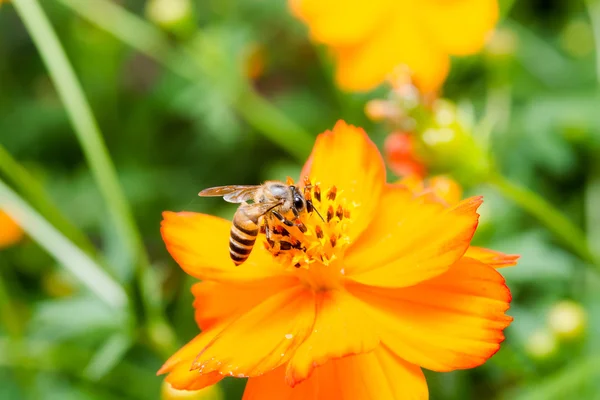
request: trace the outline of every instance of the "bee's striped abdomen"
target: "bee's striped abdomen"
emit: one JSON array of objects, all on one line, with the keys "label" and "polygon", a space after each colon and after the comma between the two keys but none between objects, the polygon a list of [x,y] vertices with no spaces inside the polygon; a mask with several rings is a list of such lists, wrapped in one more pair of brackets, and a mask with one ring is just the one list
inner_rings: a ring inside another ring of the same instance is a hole
[{"label": "bee's striped abdomen", "polygon": [[255,243],[259,230],[258,225],[248,219],[238,218],[237,213],[234,217],[230,233],[229,249],[231,258],[236,265],[242,264],[249,256]]}]

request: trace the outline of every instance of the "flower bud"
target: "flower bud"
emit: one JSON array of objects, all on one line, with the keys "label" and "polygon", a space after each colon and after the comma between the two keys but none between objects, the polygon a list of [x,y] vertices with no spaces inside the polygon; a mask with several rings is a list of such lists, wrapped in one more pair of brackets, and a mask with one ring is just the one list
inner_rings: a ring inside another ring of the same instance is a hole
[{"label": "flower bud", "polygon": [[416,152],[415,146],[416,142],[412,134],[400,132],[394,132],[387,136],[384,145],[384,149],[386,161],[390,169],[398,176],[406,176],[415,175],[423,178],[426,174],[425,166]]},{"label": "flower bud", "polygon": [[0,249],[11,246],[17,243],[22,239],[24,235],[23,231],[17,223],[10,217],[7,214],[0,210]]},{"label": "flower bud", "polygon": [[41,283],[45,293],[52,297],[64,297],[72,295],[75,291],[76,283],[72,280],[74,279],[61,269],[52,269],[51,271],[43,274]]},{"label": "flower bud", "polygon": [[496,60],[511,57],[515,54],[518,44],[518,37],[513,30],[506,28],[500,28],[495,30],[485,48],[485,55],[492,60]]},{"label": "flower bud", "polygon": [[386,120],[391,121],[395,121],[401,118],[401,111],[399,107],[391,101],[378,99],[375,99],[368,102],[365,107],[365,113],[370,120],[378,122]]},{"label": "flower bud", "polygon": [[184,390],[179,390],[172,387],[170,383],[163,381],[161,392],[161,399],[164,400],[223,400],[224,396],[223,392],[219,385],[217,384],[212,385],[199,390],[192,391]]},{"label": "flower bud", "polygon": [[423,146],[424,163],[436,173],[451,173],[461,181],[465,181],[473,184],[481,182],[489,173],[489,160],[487,154],[471,135],[471,126],[459,118],[458,110],[454,104],[446,100],[439,99],[434,102],[432,115],[423,124],[418,136]]},{"label": "flower bud", "polygon": [[146,4],[146,15],[148,19],[165,30],[177,35],[175,36],[189,37],[195,30],[194,12],[191,0],[149,0]]},{"label": "flower bud", "polygon": [[564,300],[553,305],[548,314],[548,324],[553,333],[558,337],[562,339],[575,339],[580,337],[585,331],[587,319],[586,312],[582,306],[574,301]]},{"label": "flower bud", "polygon": [[432,190],[434,194],[448,203],[448,205],[453,205],[458,203],[462,198],[463,191],[461,186],[456,181],[451,178],[447,176],[438,175],[431,178],[430,177],[428,186]]},{"label": "flower bud", "polygon": [[248,78],[252,80],[255,80],[259,78],[264,74],[266,62],[265,52],[263,47],[259,45],[255,44],[250,46],[247,51],[245,62],[245,73]]},{"label": "flower bud", "polygon": [[557,339],[552,331],[545,329],[540,329],[532,333],[527,340],[525,344],[525,349],[528,355],[537,360],[547,360],[556,354],[558,347]]}]

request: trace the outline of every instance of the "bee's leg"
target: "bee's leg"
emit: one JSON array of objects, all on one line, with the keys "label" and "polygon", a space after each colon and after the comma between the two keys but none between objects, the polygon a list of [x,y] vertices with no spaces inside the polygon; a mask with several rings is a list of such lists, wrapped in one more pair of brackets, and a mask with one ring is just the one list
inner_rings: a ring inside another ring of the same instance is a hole
[{"label": "bee's leg", "polygon": [[294,223],[286,218],[278,212],[276,211],[272,211],[272,215],[273,215],[281,222],[285,225],[291,227],[295,226],[294,225]]},{"label": "bee's leg", "polygon": [[263,219],[260,228],[260,232],[265,234],[267,242],[271,248],[273,248],[275,244],[271,237],[272,233],[272,232],[267,221]]},{"label": "bee's leg", "polygon": [[[272,215],[273,215],[285,225],[289,227],[293,227],[294,226],[298,227],[301,232],[306,232],[307,230],[306,226],[300,221],[298,222],[300,223],[294,223],[294,222],[287,219],[277,211],[272,211]],[[294,214],[299,220],[299,215],[297,214],[297,210],[293,209]]]}]

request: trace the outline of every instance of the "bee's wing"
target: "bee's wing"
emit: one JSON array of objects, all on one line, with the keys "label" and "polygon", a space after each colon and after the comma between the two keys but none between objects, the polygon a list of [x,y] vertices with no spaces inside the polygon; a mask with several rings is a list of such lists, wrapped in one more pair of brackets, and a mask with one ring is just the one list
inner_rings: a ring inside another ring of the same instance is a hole
[{"label": "bee's wing", "polygon": [[198,195],[203,197],[216,196],[222,196],[225,201],[232,203],[242,203],[253,198],[255,192],[261,186],[255,185],[250,186],[240,185],[232,185],[226,186],[214,187],[202,190]]}]

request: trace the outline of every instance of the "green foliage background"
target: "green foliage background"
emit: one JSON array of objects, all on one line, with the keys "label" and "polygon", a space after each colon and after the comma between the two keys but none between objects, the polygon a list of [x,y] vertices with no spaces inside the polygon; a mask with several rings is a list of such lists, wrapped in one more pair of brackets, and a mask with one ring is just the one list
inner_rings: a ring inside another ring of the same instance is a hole
[{"label": "green foliage background", "polygon": [[[197,334],[189,290],[192,281],[172,262],[159,235],[162,210],[191,210],[230,217],[235,208],[218,201],[202,200],[195,195],[201,188],[225,184],[249,184],[297,175],[315,136],[341,119],[365,128],[377,144],[382,144],[388,129],[367,119],[362,111],[367,100],[383,96],[384,89],[361,95],[340,92],[333,84],[332,67],[325,50],[309,43],[305,27],[290,16],[284,0],[193,0],[194,14],[173,27],[159,27],[146,18],[144,0],[43,0],[42,6],[66,53],[90,105],[110,157],[103,160],[101,147],[82,101],[68,107],[56,88],[70,79],[47,69],[31,37],[56,61],[60,58],[39,22],[25,28],[22,22],[38,2],[29,0],[0,5],[0,179],[0,204],[13,203],[28,219],[38,214],[57,228],[53,231],[42,230],[34,217],[27,240],[0,253],[0,399],[159,399],[162,379],[154,374],[171,352]],[[543,197],[586,233],[580,245],[600,253],[600,1],[523,0],[502,2],[502,50],[456,60],[443,94],[481,119],[495,118],[491,150],[505,176]],[[523,255],[518,267],[503,270],[514,295],[510,315],[516,318],[499,353],[479,369],[427,375],[432,399],[600,399],[600,265],[568,245],[492,185],[466,182],[470,193],[485,194],[486,202],[476,244]],[[534,350],[549,334],[548,313],[557,302],[568,298],[584,307],[587,327],[572,340],[560,340],[540,353]],[[246,80],[245,70],[251,49],[258,44],[264,51],[265,71],[255,82]],[[240,398],[244,381],[226,379],[222,384],[227,399]],[[111,159],[124,193],[124,202],[112,176]],[[82,120],[81,129],[74,130],[71,118]],[[77,88],[65,87],[67,97],[77,92]],[[76,246],[63,246],[62,235]]]}]

